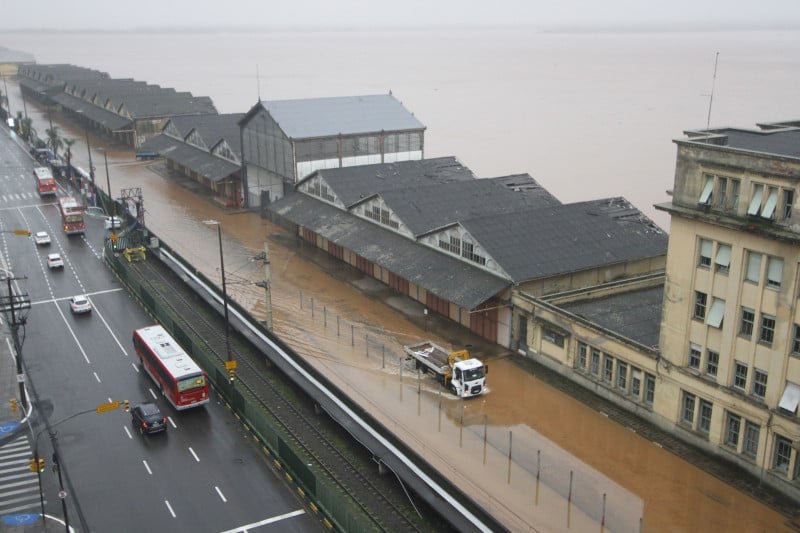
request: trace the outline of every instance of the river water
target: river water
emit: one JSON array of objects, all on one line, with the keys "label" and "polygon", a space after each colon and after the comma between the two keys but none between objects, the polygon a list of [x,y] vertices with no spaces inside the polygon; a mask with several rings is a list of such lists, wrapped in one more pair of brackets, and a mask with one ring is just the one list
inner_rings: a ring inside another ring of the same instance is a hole
[{"label": "river water", "polygon": [[[572,34],[467,30],[451,31],[224,33],[6,34],[0,45],[33,53],[40,63],[68,62],[212,97],[220,112],[245,112],[260,97],[268,99],[378,93],[390,90],[427,126],[425,156],[455,155],[481,177],[528,172],[564,202],[623,195],[667,229],[669,223],[651,204],[667,201],[673,177],[675,151],[671,141],[685,129],[706,126],[715,52],[721,52],[710,125],[751,126],[755,123],[797,118],[792,107],[800,84],[800,36],[790,32],[621,34]],[[308,261],[309,253],[278,228],[249,213],[228,214],[165,176],[162,165],[134,163],[129,152],[92,137],[97,180],[105,188],[102,148],[107,148],[111,189],[143,188],[147,225],[213,279],[219,279],[216,231],[199,222],[213,217],[222,223],[226,276],[232,294],[261,317],[264,313],[263,291],[252,283],[264,278],[263,265],[250,259],[269,241],[275,331],[375,414],[514,530],[559,531],[601,531],[603,499],[607,509],[604,531],[639,531],[670,531],[701,531],[712,525],[720,531],[776,531],[785,529],[784,517],[551,387],[505,358],[492,360],[491,393],[472,403],[443,398],[434,383],[422,380],[398,362],[401,344],[435,335],[395,311],[422,312],[399,299],[379,298],[376,286],[351,273],[351,284],[330,276],[331,264]],[[79,140],[73,148],[76,165],[89,168],[83,132],[54,116],[66,136]],[[40,132],[47,128],[47,115],[29,102],[28,110]],[[12,113],[23,106],[14,82],[9,85]]]}]

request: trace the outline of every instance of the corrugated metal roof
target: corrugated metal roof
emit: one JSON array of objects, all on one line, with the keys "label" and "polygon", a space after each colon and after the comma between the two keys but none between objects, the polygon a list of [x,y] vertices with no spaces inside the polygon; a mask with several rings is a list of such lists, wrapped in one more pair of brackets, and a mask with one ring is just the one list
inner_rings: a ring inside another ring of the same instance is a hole
[{"label": "corrugated metal roof", "polygon": [[266,109],[288,137],[298,139],[386,131],[420,130],[426,127],[396,99],[390,94],[377,95],[351,96],[269,101],[261,101],[261,105]]},{"label": "corrugated metal roof", "polygon": [[465,220],[460,223],[498,263],[513,281],[517,283],[639,259],[666,254],[668,239],[666,233],[625,199],[618,197],[543,208],[531,208],[526,210]]},{"label": "corrugated metal roof", "polygon": [[[550,207],[561,203],[543,188],[520,191],[516,191],[506,186],[501,180],[489,179],[473,179],[473,180],[434,184],[422,187],[405,187],[381,192],[380,195],[386,204],[409,228],[417,236],[439,229],[460,221],[492,214],[496,215],[536,207]],[[529,176],[528,186],[536,182]]]},{"label": "corrugated metal roof", "polygon": [[312,230],[332,242],[356,253],[438,296],[467,309],[473,309],[510,286],[508,281],[410,240],[304,194],[294,191],[266,207],[294,223]]},{"label": "corrugated metal roof", "polygon": [[450,156],[413,161],[356,166],[321,170],[317,171],[343,203],[349,207],[379,192],[401,188],[416,188],[448,182],[461,182],[474,180],[474,175],[470,169],[459,162],[455,157]]},{"label": "corrugated metal roof", "polygon": [[112,131],[130,130],[132,127],[131,120],[127,118],[97,106],[89,102],[62,92],[53,96],[52,99],[64,107],[70,109],[75,112],[82,114],[92,121],[102,125]]},{"label": "corrugated metal roof", "polygon": [[185,137],[193,128],[197,131],[210,149],[224,139],[237,156],[241,157],[241,142],[240,129],[238,122],[244,117],[244,113],[235,113],[231,114],[214,114],[181,116],[169,119]]},{"label": "corrugated metal roof", "polygon": [[201,176],[209,179],[214,182],[218,182],[240,170],[240,166],[212,155],[204,151],[162,134],[143,143],[139,150],[156,152],[167,159],[170,159],[196,172]]},{"label": "corrugated metal roof", "polygon": [[[795,128],[771,131],[759,131],[734,128],[713,130],[713,133],[727,136],[727,143],[722,146],[794,158],[800,158],[800,129]],[[717,144],[708,144],[713,148]]]}]

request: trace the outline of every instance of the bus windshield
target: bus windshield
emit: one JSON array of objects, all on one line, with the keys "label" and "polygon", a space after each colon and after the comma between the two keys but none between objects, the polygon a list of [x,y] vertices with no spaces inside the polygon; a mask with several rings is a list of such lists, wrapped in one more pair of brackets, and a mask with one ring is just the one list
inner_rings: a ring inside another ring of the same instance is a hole
[{"label": "bus windshield", "polygon": [[198,375],[183,379],[177,382],[179,392],[183,392],[199,387],[205,387],[206,383],[205,375],[200,374]]}]

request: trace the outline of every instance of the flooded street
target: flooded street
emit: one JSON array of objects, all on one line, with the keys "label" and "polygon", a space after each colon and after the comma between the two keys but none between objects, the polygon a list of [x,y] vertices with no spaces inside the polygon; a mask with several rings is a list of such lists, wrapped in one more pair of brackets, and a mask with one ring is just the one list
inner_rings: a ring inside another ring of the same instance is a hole
[{"label": "flooded street", "polygon": [[[463,402],[447,394],[429,377],[419,376],[412,364],[401,361],[402,345],[429,338],[448,347],[448,339],[435,333],[438,319],[425,320],[420,304],[390,294],[387,288],[338,263],[253,213],[229,213],[167,176],[163,162],[135,162],[129,148],[116,148],[91,136],[96,183],[106,190],[106,177],[102,149],[107,149],[111,188],[115,197],[122,188],[142,187],[146,225],[211,279],[220,282],[218,239],[215,229],[201,222],[213,218],[221,223],[228,293],[262,320],[266,315],[263,289],[254,284],[264,279],[264,263],[252,259],[263,250],[265,238],[269,245],[274,331],[383,423],[514,531],[702,531],[712,526],[719,531],[785,531],[784,517],[521,369],[507,353],[475,343],[481,357],[490,359],[489,394]],[[65,137],[78,139],[72,149],[74,165],[89,169],[84,132],[52,115]],[[41,109],[28,102],[27,110],[41,136],[49,125]],[[9,84],[12,109],[21,109],[20,92],[16,84]]]}]

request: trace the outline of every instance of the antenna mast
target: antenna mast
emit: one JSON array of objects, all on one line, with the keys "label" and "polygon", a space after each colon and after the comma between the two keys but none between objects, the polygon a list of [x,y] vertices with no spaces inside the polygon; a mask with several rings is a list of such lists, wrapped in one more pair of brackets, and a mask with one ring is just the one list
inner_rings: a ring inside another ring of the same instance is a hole
[{"label": "antenna mast", "polygon": [[710,128],[710,120],[714,93],[716,76],[717,74],[717,69],[719,53],[717,50],[715,57],[715,63],[713,76],[712,81],[712,85],[709,102],[707,120],[707,125],[706,130],[708,131]]},{"label": "antenna mast", "polygon": [[257,73],[257,93],[259,103],[261,101],[260,92],[260,78],[259,67],[257,63],[256,67]]}]

